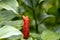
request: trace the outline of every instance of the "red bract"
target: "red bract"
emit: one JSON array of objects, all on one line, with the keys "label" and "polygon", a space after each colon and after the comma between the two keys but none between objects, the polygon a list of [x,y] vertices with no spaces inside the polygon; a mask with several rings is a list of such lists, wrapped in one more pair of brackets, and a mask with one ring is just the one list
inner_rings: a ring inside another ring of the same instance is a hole
[{"label": "red bract", "polygon": [[28,16],[25,17],[24,15],[23,18],[24,22],[22,32],[24,36],[24,39],[28,39],[30,31],[29,27],[30,29],[30,21]]}]

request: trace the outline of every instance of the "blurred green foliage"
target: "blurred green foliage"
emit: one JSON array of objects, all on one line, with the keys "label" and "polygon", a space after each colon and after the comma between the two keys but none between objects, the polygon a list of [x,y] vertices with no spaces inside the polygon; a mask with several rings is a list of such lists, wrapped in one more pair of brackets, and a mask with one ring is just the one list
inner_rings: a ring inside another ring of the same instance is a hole
[{"label": "blurred green foliage", "polygon": [[30,20],[30,37],[26,40],[60,40],[60,0],[0,0],[0,40],[24,40],[23,37],[22,33],[21,29],[22,31],[23,22],[22,15],[29,16]]}]

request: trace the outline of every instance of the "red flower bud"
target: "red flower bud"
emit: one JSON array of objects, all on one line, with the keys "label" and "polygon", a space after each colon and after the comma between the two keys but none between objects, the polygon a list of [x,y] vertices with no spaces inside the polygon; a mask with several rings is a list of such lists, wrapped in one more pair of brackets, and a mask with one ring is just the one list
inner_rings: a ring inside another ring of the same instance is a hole
[{"label": "red flower bud", "polygon": [[23,16],[24,22],[22,30],[23,36],[24,34],[24,39],[28,39],[30,31],[29,27],[30,29],[30,21],[28,16],[24,17],[26,16]]}]

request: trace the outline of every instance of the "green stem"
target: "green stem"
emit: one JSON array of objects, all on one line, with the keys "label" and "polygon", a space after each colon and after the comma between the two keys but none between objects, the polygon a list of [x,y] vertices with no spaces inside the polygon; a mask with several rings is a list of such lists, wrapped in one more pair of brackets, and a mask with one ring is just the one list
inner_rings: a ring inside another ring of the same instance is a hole
[{"label": "green stem", "polygon": [[33,0],[31,0],[32,5],[32,9],[35,22],[36,29],[36,33],[38,33],[38,27],[37,18],[34,5],[33,2]]},{"label": "green stem", "polygon": [[35,21],[36,31],[37,34],[38,32],[38,25],[36,15],[34,10],[33,8],[33,13]]}]

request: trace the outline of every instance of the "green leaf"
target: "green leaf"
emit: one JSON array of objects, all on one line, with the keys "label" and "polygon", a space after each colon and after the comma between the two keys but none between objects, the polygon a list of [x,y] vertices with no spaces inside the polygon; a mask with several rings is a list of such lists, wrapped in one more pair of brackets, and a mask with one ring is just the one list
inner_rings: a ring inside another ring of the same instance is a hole
[{"label": "green leaf", "polygon": [[32,7],[31,2],[31,0],[22,0],[22,2],[24,2],[27,6]]},{"label": "green leaf", "polygon": [[17,15],[13,13],[15,12],[9,11],[3,11],[1,12],[0,13],[0,21],[8,21],[12,19]]},{"label": "green leaf", "polygon": [[44,10],[49,11],[47,10],[53,7],[53,5],[51,3],[47,2],[46,2],[42,5],[43,9],[46,9]]},{"label": "green leaf", "polygon": [[29,40],[33,40],[33,38],[29,37],[31,38],[26,39]]},{"label": "green leaf", "polygon": [[20,30],[22,27],[21,26],[23,25],[23,21],[21,20],[18,20],[14,21],[4,21],[0,22],[0,27],[2,27],[2,25],[9,25],[14,27]]},{"label": "green leaf", "polygon": [[2,8],[3,7],[0,7],[0,11]]},{"label": "green leaf", "polygon": [[23,24],[23,20],[19,20],[15,21],[10,21],[6,22],[8,21],[3,22],[4,25],[8,25],[16,27],[17,29],[21,29],[23,27],[21,27]]},{"label": "green leaf", "polygon": [[35,8],[38,2],[38,0],[34,0],[32,1],[34,6]]},{"label": "green leaf", "polygon": [[58,8],[58,2],[59,4],[58,0],[45,0],[44,5],[43,3],[43,7],[47,12],[50,8],[54,7]]},{"label": "green leaf", "polygon": [[20,35],[20,39],[22,37],[22,33],[18,30],[12,26],[6,26],[8,25],[4,26],[1,28],[0,29],[0,39],[7,38],[14,36],[16,36]]},{"label": "green leaf", "polygon": [[59,40],[60,39],[60,35],[58,35],[58,34],[54,32],[49,30],[46,30],[42,32],[41,36],[42,40]]},{"label": "green leaf", "polygon": [[27,6],[32,7],[32,5],[35,7],[38,1],[39,0],[22,0]]},{"label": "green leaf", "polygon": [[19,36],[14,36],[4,39],[7,40],[18,40],[22,39],[22,36],[18,35]]},{"label": "green leaf", "polygon": [[54,28],[57,34],[58,32],[60,35],[60,25],[56,25],[56,27],[54,27]]},{"label": "green leaf", "polygon": [[55,23],[55,16],[53,15],[49,15],[45,13],[43,13],[40,18],[40,23],[50,22],[51,23]]},{"label": "green leaf", "polygon": [[16,9],[18,6],[18,4],[16,0],[1,0],[0,3],[0,7],[8,10],[11,10],[17,14],[17,10],[16,12],[17,9]]},{"label": "green leaf", "polygon": [[45,0],[39,0],[39,4],[40,3]]},{"label": "green leaf", "polygon": [[30,37],[31,37],[36,40],[36,39],[39,40],[37,39],[41,40],[40,35],[35,33],[30,33]]},{"label": "green leaf", "polygon": [[58,16],[58,8],[55,6],[54,6],[48,10],[48,14],[52,14],[53,15]]},{"label": "green leaf", "polygon": [[38,27],[38,29],[40,33],[45,30],[47,29],[46,25],[42,24],[41,23]]}]

